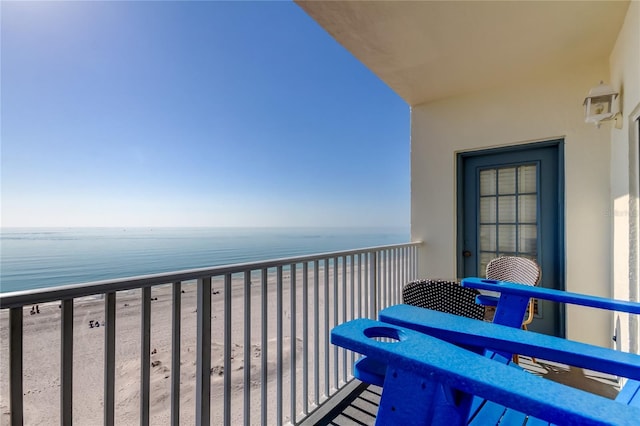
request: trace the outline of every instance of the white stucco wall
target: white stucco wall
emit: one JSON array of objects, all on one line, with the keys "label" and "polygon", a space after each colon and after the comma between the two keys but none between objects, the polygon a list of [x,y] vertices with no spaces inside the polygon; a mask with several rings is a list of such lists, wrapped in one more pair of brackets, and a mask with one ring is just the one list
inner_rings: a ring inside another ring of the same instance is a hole
[{"label": "white stucco wall", "polygon": [[[456,277],[456,156],[458,152],[561,138],[565,139],[566,290],[611,297],[611,202],[610,181],[611,131],[604,125],[600,130],[584,122],[582,102],[590,88],[609,77],[608,59],[604,59],[572,69],[549,70],[549,74],[530,81],[522,81],[516,86],[504,87],[412,107],[411,158],[411,215],[412,239],[425,241],[424,255],[420,260],[420,275],[426,277]],[[612,315],[573,307],[567,310],[567,338],[610,347],[612,332]]]},{"label": "white stucco wall", "polygon": [[[613,233],[612,260],[612,278],[614,285],[614,297],[626,300],[633,296],[637,300],[638,286],[638,166],[637,162],[638,156],[637,135],[629,130],[640,109],[640,2],[631,2],[622,28],[610,57],[611,85],[620,92],[619,105],[622,115],[622,129],[610,125],[611,149],[611,214]],[[638,352],[638,340],[640,340],[637,329],[631,325],[633,321],[628,315],[616,314],[614,321],[619,325],[617,347],[623,350]]]}]

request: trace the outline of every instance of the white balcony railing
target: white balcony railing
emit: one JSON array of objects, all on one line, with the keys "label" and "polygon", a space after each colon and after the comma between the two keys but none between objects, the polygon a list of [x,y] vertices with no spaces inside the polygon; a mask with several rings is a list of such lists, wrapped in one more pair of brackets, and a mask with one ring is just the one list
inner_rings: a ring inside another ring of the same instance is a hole
[{"label": "white balcony railing", "polygon": [[[53,362],[51,368],[59,368],[60,408],[58,413],[45,413],[49,422],[55,422],[57,414],[61,424],[71,424],[74,419],[74,404],[87,404],[83,395],[74,395],[74,323],[78,328],[78,318],[74,318],[74,305],[78,308],[89,298],[96,304],[96,298],[104,299],[104,338],[103,391],[93,409],[106,425],[113,425],[120,410],[139,411],[139,424],[148,425],[154,414],[150,408],[151,345],[155,320],[163,316],[156,311],[152,322],[152,291],[163,291],[169,296],[171,336],[167,345],[171,354],[168,395],[171,424],[297,424],[301,422],[350,381],[355,354],[329,345],[330,329],[341,322],[360,317],[374,317],[380,309],[399,302],[402,285],[416,277],[419,243],[403,244],[145,276],[5,294],[0,295],[4,334],[8,331],[9,352],[9,402],[11,425],[22,425],[24,420],[25,395],[23,362],[32,354],[23,351],[25,332],[23,312],[33,306],[54,302],[60,306],[60,360]],[[140,293],[139,407],[119,407],[116,414],[116,335],[121,340],[115,296],[137,297],[136,292]],[[180,323],[186,314],[182,295],[189,287],[195,291],[196,323],[194,333],[188,333],[188,322]],[[215,371],[223,380],[212,380],[212,356],[223,361],[223,369]],[[195,363],[195,383],[186,383],[180,369],[193,368]],[[184,347],[191,335],[195,341],[195,352],[185,353]],[[76,413],[75,420],[84,423],[88,422]],[[192,398],[186,398],[185,389],[189,389]],[[212,304],[212,292],[217,301]]]}]

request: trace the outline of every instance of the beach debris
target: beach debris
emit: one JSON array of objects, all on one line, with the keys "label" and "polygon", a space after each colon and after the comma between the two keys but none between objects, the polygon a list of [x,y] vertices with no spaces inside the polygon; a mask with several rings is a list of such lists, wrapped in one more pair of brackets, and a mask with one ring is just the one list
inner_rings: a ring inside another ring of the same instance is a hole
[{"label": "beach debris", "polygon": [[260,357],[261,353],[261,349],[260,345],[254,344],[256,345],[252,345],[253,349],[253,356],[256,358]]},{"label": "beach debris", "polygon": [[151,352],[151,354],[156,354],[157,353],[157,349],[155,347]]},{"label": "beach debris", "polygon": [[211,293],[214,295],[220,294],[220,292],[218,289],[217,291],[215,290]]},{"label": "beach debris", "polygon": [[152,361],[151,364],[152,367],[156,367],[160,365],[161,363],[161,361],[157,360],[156,361]]}]

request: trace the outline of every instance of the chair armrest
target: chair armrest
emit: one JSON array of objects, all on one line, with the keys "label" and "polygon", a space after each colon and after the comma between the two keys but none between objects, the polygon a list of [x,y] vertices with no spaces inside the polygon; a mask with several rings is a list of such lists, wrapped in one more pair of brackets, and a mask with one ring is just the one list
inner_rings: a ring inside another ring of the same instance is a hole
[{"label": "chair armrest", "polygon": [[640,380],[640,355],[633,354],[527,331],[516,328],[471,319],[436,311],[424,309],[408,305],[395,305],[382,310],[379,314],[380,321],[427,334],[457,345],[506,353],[516,353],[558,362],[633,379]]},{"label": "chair armrest", "polygon": [[[438,384],[484,398],[547,421],[562,424],[605,425],[634,425],[640,417],[640,409],[550,381],[481,356],[434,337],[409,329],[366,319],[361,319],[348,322],[334,328],[331,334],[332,343],[376,359],[387,361],[388,367],[377,420],[391,424],[429,424],[429,419],[443,409],[442,400],[435,399]],[[398,342],[390,343],[372,339],[379,336],[397,338]],[[473,321],[465,318],[450,316],[462,320]]]},{"label": "chair armrest", "polygon": [[460,284],[464,287],[500,292],[500,293],[529,298],[535,298],[557,302],[586,306],[629,313],[640,314],[640,303],[636,302],[618,300],[569,292],[508,282],[475,278],[464,278]]}]

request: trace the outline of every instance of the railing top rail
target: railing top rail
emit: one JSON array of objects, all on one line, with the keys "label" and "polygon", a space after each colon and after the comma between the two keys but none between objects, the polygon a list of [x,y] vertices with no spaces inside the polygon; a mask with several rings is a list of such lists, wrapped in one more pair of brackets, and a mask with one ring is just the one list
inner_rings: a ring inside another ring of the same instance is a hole
[{"label": "railing top rail", "polygon": [[0,293],[0,309],[5,309],[40,303],[56,301],[153,286],[193,280],[198,278],[220,276],[282,266],[328,258],[332,258],[404,247],[418,247],[422,242],[405,243],[315,254],[268,260],[186,270],[90,282],[37,289]]}]

